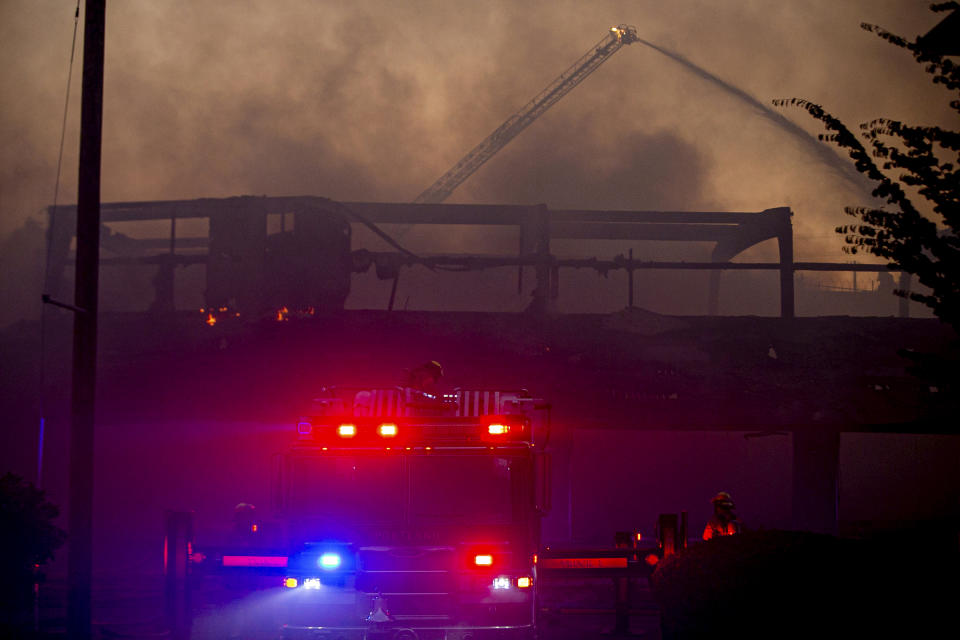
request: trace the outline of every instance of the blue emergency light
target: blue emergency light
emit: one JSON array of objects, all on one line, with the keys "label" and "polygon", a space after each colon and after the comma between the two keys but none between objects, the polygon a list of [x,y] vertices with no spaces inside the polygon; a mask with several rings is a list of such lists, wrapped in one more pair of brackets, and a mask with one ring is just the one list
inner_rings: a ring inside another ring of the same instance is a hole
[{"label": "blue emergency light", "polygon": [[325,570],[334,570],[340,567],[342,559],[338,553],[330,552],[326,552],[321,555],[318,560],[317,563],[319,567]]}]

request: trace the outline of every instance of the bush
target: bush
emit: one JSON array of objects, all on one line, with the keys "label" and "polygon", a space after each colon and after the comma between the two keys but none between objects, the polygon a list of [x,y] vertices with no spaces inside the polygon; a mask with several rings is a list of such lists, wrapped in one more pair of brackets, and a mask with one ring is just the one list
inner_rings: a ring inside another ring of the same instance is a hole
[{"label": "bush", "polygon": [[29,610],[35,567],[39,567],[53,558],[54,553],[64,542],[67,534],[52,522],[59,514],[58,508],[46,500],[43,492],[21,477],[8,472],[0,478],[0,607],[5,625],[14,625],[24,612]]},{"label": "bush", "polygon": [[761,531],[719,538],[695,546],[662,561],[650,578],[652,592],[661,606],[664,639],[712,636],[783,638],[788,637],[887,637],[901,633],[916,637],[919,629],[935,630],[938,621],[945,624],[948,604],[955,601],[957,587],[947,584],[957,566],[956,555],[932,558],[911,550],[805,532]]}]

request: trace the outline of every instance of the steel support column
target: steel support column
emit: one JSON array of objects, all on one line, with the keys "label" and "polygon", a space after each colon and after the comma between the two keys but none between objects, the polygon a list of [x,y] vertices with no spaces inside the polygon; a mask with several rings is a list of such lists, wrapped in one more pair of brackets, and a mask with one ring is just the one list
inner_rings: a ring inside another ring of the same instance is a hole
[{"label": "steel support column", "polygon": [[552,311],[553,303],[552,268],[550,252],[550,229],[549,214],[546,205],[541,205],[532,212],[529,225],[531,241],[535,243],[537,260],[535,268],[536,282],[536,287],[533,293],[532,309],[537,313],[547,314]]},{"label": "steel support column", "polygon": [[900,274],[898,285],[900,290],[906,292],[906,296],[900,298],[898,310],[898,316],[901,318],[910,318],[910,312],[909,305],[910,301],[909,296],[911,284],[911,274],[903,270]]},{"label": "steel support column", "polygon": [[782,318],[793,318],[795,314],[794,267],[794,258],[792,228],[790,217],[791,213],[789,209],[784,208],[777,211],[779,217],[777,235],[780,263],[780,296],[781,300],[780,309]]}]

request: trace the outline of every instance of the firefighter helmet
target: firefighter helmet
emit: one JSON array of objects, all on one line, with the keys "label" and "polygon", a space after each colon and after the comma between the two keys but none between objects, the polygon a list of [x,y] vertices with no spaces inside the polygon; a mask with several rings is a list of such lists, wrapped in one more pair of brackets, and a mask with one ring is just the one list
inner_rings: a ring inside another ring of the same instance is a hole
[{"label": "firefighter helmet", "polygon": [[433,360],[407,371],[407,380],[405,385],[421,391],[426,391],[439,381],[443,376],[443,369],[439,362]]},{"label": "firefighter helmet", "polygon": [[433,360],[423,365],[422,364],[422,369],[433,376],[436,381],[443,377],[443,369],[439,362]]},{"label": "firefighter helmet", "polygon": [[723,508],[732,509],[735,505],[730,494],[724,491],[721,491],[714,496],[711,501],[715,508]]}]

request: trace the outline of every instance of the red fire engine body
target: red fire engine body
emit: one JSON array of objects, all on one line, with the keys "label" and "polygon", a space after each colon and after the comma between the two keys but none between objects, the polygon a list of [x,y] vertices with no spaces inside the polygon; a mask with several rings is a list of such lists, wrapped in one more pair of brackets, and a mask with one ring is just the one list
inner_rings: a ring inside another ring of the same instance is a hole
[{"label": "red fire engine body", "polygon": [[465,390],[436,395],[409,388],[364,389],[337,387],[324,389],[297,426],[297,443],[283,458],[279,501],[290,551],[283,579],[283,638],[469,638],[532,635],[536,619],[537,561],[541,520],[548,492],[545,448],[549,437],[549,406],[525,391]]}]

